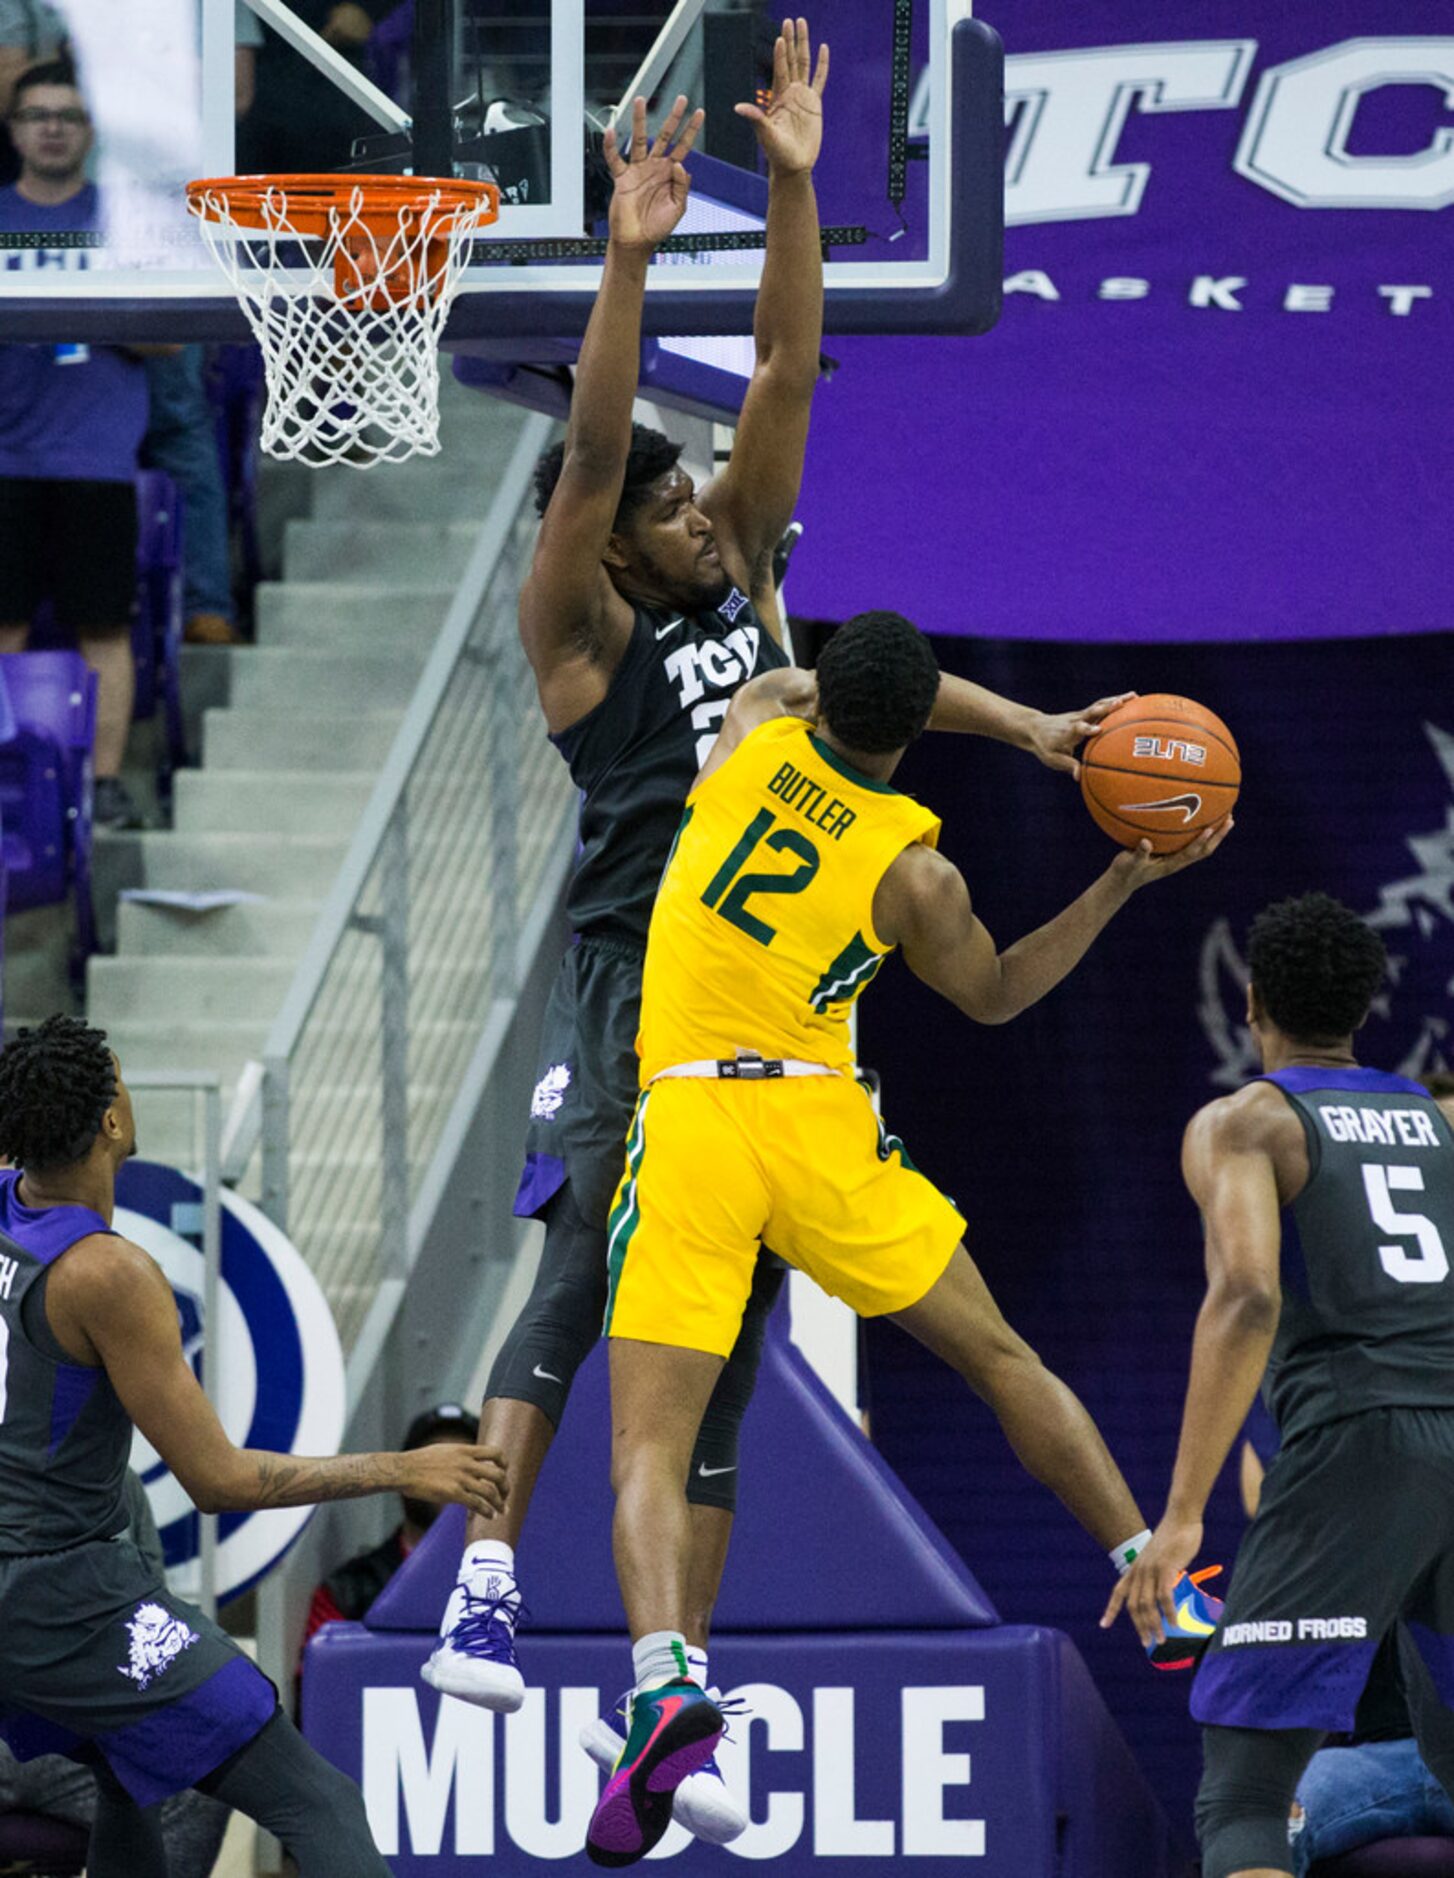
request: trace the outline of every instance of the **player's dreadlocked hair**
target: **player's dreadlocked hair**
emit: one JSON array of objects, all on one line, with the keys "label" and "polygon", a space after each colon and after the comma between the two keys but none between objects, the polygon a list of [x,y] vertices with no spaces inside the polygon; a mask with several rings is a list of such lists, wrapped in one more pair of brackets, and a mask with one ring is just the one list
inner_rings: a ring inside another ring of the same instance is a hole
[{"label": "player's dreadlocked hair", "polygon": [[105,1041],[106,1033],[69,1016],[53,1015],[36,1030],[23,1029],[0,1054],[0,1154],[24,1169],[41,1170],[69,1165],[86,1156],[116,1095],[117,1081],[112,1057]]},{"label": "player's dreadlocked hair", "polygon": [[[622,490],[612,527],[618,532],[627,526],[646,495],[650,485],[676,465],[683,447],[652,428],[634,422]],[[564,459],[564,443],[556,442],[537,459],[533,481],[537,514],[543,516],[559,479]]]},{"label": "player's dreadlocked hair", "polygon": [[1290,1039],[1307,1043],[1330,1043],[1351,1035],[1362,1023],[1385,975],[1387,960],[1383,941],[1349,907],[1324,893],[1312,893],[1274,903],[1255,916],[1249,935],[1248,962],[1251,979],[1267,1015]]},{"label": "player's dreadlocked hair", "polygon": [[881,755],[907,746],[924,730],[936,698],[941,674],[928,639],[906,618],[893,611],[869,611],[852,617],[830,637],[819,656],[816,672],[821,713],[835,735],[853,750]]}]

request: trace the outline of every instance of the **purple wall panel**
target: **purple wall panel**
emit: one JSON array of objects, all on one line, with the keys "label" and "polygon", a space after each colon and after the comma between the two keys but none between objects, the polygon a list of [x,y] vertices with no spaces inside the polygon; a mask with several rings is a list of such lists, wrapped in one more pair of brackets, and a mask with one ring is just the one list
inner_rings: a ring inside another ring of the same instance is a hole
[{"label": "purple wall panel", "polygon": [[[1447,9],[1436,0],[1291,0],[1230,10],[1211,1],[1120,0],[1088,11],[1053,0],[1025,0],[991,18],[1006,38],[1008,90],[1029,83],[1015,57],[1104,47],[1095,67],[1060,65],[1019,167],[1039,177],[1039,219],[1006,230],[1006,308],[997,330],[982,339],[841,339],[829,346],[842,368],[819,395],[800,512],[808,531],[793,568],[793,606],[805,615],[838,619],[864,606],[896,605],[931,631],[1065,639],[1238,639],[1425,631],[1451,624],[1449,534],[1440,496],[1454,470],[1454,445],[1435,386],[1443,380],[1451,311],[1447,214],[1403,207],[1332,208],[1293,203],[1234,167],[1268,73],[1361,36],[1416,41],[1388,60],[1419,80],[1358,89],[1349,71],[1349,159],[1429,153],[1454,192],[1447,81],[1435,76],[1454,62]],[[1253,41],[1225,108],[1145,109],[1155,85],[1129,67],[1147,46],[1165,45],[1163,89],[1191,93],[1192,49],[1232,45]],[[1092,169],[1149,166],[1135,213],[1086,213]],[[1314,145],[1286,159],[1311,189],[1329,176],[1312,165],[1341,92],[1333,88],[1296,111]],[[1126,65],[1132,100],[1118,131],[1104,73]],[[1108,138],[1100,153],[1066,119],[1076,98]],[[1292,286],[1332,288],[1327,311],[1289,310]],[[1222,281],[1225,304],[1192,304],[1200,276]],[[1147,283],[1140,299],[1103,298],[1111,277]],[[1414,168],[1389,178],[1388,197],[1413,200]],[[1379,286],[1421,289],[1401,315]],[[1012,131],[1021,140],[1033,106],[1024,104]]]},{"label": "purple wall panel", "polygon": [[[844,1415],[787,1339],[781,1308],[769,1336],[751,1414],[743,1428],[740,1491],[731,1565],[713,1618],[714,1632],[994,1625],[997,1616],[959,1560],[857,1428]],[[520,1549],[520,1567],[534,1626],[553,1631],[620,1633],[624,1621],[609,1544],[581,1545],[580,1534],[608,1535],[614,1504],[609,1482],[611,1414],[605,1344],[588,1357],[572,1388],[569,1418],[548,1457]],[[436,1627],[454,1582],[463,1541],[463,1509],[448,1508],[368,1613],[371,1628],[428,1631]]]}]

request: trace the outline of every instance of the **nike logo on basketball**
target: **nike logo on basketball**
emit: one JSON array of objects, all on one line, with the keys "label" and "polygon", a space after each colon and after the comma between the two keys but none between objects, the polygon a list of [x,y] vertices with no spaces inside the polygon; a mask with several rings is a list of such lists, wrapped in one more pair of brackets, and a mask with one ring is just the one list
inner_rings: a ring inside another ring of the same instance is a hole
[{"label": "nike logo on basketball", "polygon": [[1189,793],[1150,802],[1124,804],[1123,809],[1127,811],[1183,811],[1184,823],[1189,823],[1201,810],[1202,798],[1199,794]]},{"label": "nike logo on basketball", "polygon": [[700,1478],[707,1479],[731,1472],[736,1471],[736,1465],[710,1468],[703,1464],[699,1464],[697,1472]]},{"label": "nike logo on basketball", "polygon": [[557,1376],[545,1371],[537,1364],[533,1369],[533,1375],[538,1378],[556,1384],[560,1384],[562,1379]]},{"label": "nike logo on basketball", "polygon": [[684,624],[684,620],[681,616],[656,630],[655,639],[660,640]]}]

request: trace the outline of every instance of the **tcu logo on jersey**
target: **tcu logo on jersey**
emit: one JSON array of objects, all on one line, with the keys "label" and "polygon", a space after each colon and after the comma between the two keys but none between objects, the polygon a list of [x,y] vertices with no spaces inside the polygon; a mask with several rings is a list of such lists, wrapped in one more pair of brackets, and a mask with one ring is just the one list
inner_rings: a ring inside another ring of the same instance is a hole
[{"label": "tcu logo on jersey", "polygon": [[696,758],[699,765],[706,761],[724,717],[731,695],[753,674],[757,660],[761,634],[757,626],[740,626],[720,640],[712,639],[687,644],[670,653],[662,662],[683,710],[690,710],[692,726],[697,731]]},{"label": "tcu logo on jersey", "polygon": [[1133,757],[1169,760],[1180,760],[1195,765],[1204,765],[1206,760],[1206,747],[1178,739],[1165,739],[1152,735],[1135,737],[1133,748]]}]

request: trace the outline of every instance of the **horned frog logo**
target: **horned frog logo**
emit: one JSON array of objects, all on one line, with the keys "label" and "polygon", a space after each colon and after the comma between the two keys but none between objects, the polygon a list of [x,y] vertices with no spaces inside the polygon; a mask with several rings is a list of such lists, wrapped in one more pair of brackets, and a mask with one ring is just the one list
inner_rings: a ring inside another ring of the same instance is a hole
[{"label": "horned frog logo", "polygon": [[561,1063],[550,1067],[537,1083],[533,1092],[530,1111],[532,1119],[548,1121],[554,1119],[562,1106],[572,1079],[572,1072],[569,1064]]},{"label": "horned frog logo", "polygon": [[[1417,1080],[1454,1064],[1454,1028],[1449,1015],[1454,979],[1454,736],[1428,722],[1424,732],[1449,784],[1450,800],[1442,827],[1405,838],[1417,870],[1380,888],[1378,905],[1364,917],[1383,936],[1389,953],[1389,976],[1358,1043],[1361,1058]],[[1208,929],[1201,951],[1199,1016],[1216,1061],[1208,1079],[1219,1088],[1238,1088],[1261,1068],[1243,1019],[1247,969],[1225,918]]]},{"label": "horned frog logo", "polygon": [[178,1656],[198,1640],[198,1635],[164,1607],[152,1602],[141,1603],[127,1625],[130,1639],[130,1659],[128,1664],[119,1666],[119,1673],[129,1678],[142,1690],[165,1671]]}]

